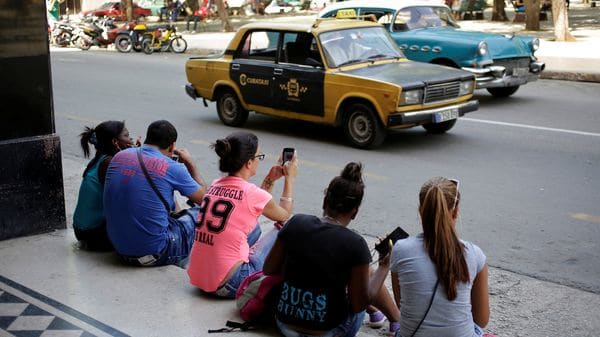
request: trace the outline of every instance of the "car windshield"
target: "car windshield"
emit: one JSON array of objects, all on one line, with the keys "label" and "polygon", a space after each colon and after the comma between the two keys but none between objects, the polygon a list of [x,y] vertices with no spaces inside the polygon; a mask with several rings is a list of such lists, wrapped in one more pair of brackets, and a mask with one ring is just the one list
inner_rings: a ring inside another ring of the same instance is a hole
[{"label": "car windshield", "polygon": [[409,7],[399,10],[396,16],[393,27],[395,31],[401,31],[410,30],[433,27],[444,27],[448,26],[453,27],[458,27],[458,24],[455,22],[449,9],[445,7],[429,6],[417,6],[413,7]]},{"label": "car windshield", "polygon": [[404,57],[402,53],[391,38],[388,32],[382,27],[365,27],[325,32],[320,34],[319,39],[328,63],[329,67],[338,67],[350,64],[392,58],[400,58]]}]

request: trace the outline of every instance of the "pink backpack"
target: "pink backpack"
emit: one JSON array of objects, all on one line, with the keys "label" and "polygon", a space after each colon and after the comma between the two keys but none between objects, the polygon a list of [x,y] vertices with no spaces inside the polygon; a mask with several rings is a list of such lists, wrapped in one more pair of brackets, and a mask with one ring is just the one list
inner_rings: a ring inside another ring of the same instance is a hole
[{"label": "pink backpack", "polygon": [[264,317],[270,315],[272,307],[275,301],[274,297],[279,293],[274,289],[279,289],[283,279],[283,275],[265,275],[261,270],[250,275],[243,280],[236,293],[236,305],[240,312],[240,317],[247,322],[260,321],[264,319],[269,320],[275,317]]}]

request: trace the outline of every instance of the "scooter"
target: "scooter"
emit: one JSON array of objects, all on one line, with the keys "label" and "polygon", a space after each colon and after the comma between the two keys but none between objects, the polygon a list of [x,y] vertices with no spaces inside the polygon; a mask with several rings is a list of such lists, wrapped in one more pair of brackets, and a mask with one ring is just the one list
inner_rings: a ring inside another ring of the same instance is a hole
[{"label": "scooter", "polygon": [[108,36],[108,31],[117,28],[113,23],[113,19],[109,18],[100,19],[94,18],[91,21],[79,26],[77,42],[77,46],[82,50],[88,50],[92,46],[96,46],[105,48],[114,42]]},{"label": "scooter", "polygon": [[70,25],[68,21],[58,21],[60,22],[55,22],[51,32],[51,43],[57,46],[62,47],[68,47],[71,43],[75,28]]}]

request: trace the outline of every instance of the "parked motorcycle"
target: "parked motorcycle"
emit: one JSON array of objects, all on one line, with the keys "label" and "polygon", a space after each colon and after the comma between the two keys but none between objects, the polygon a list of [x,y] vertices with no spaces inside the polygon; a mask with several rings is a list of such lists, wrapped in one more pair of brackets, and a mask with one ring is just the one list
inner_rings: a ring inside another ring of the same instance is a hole
[{"label": "parked motorcycle", "polygon": [[132,22],[132,25],[127,29],[119,32],[114,41],[116,49],[120,52],[127,53],[131,51],[132,49],[138,52],[142,52],[142,43],[144,34],[157,28],[148,27],[145,23],[138,23]]},{"label": "parked motorcycle", "polygon": [[125,29],[125,27],[116,27],[112,18],[101,18],[103,19],[94,18],[82,24],[78,27],[77,44],[78,47],[83,50],[88,50],[91,46],[106,47],[114,42],[114,39],[118,33],[114,31],[120,28]]},{"label": "parked motorcycle", "polygon": [[165,51],[169,50],[175,53],[183,53],[187,48],[187,43],[183,37],[177,34],[175,25],[168,25],[163,28],[156,29],[154,32],[144,34],[142,41],[142,50],[147,54],[151,54],[155,51]]},{"label": "parked motorcycle", "polygon": [[51,36],[50,40],[52,44],[58,46],[62,47],[66,47],[71,44],[75,28],[67,21],[59,21],[55,22],[51,31]]}]

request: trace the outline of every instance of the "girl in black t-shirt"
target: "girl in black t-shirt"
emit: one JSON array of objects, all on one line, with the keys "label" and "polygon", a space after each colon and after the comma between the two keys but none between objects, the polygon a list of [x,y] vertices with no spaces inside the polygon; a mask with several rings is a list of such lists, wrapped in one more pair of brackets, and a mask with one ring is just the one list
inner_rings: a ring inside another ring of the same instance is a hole
[{"label": "girl in black t-shirt", "polygon": [[371,273],[369,269],[371,258],[367,244],[361,236],[346,227],[356,216],[364,194],[364,185],[362,180],[361,165],[357,163],[348,163],[341,174],[330,182],[323,201],[323,217],[299,214],[292,217],[279,232],[277,240],[265,262],[263,269],[265,274],[283,274],[284,278],[282,289],[275,304],[277,324],[282,334],[289,337],[304,334],[316,336],[356,336],[365,315],[365,309],[371,304],[382,309],[395,322],[399,321],[400,313],[383,284],[389,269],[389,254],[379,261],[379,267]]}]

